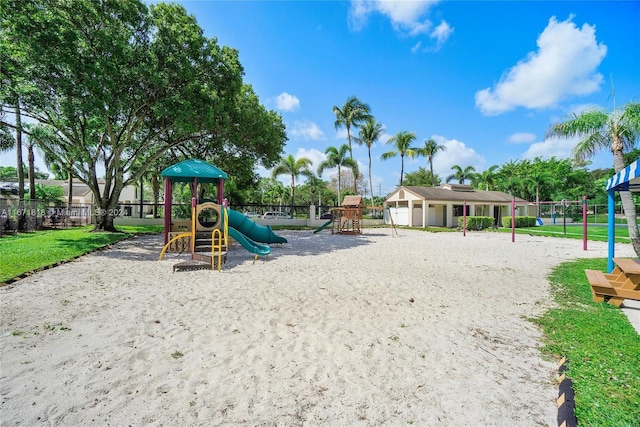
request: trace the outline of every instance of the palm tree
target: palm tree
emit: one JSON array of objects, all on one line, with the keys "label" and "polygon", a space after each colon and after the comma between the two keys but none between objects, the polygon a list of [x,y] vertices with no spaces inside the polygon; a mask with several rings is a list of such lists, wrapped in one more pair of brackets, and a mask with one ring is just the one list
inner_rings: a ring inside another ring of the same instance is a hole
[{"label": "palm tree", "polygon": [[503,191],[510,194],[514,197],[517,196],[523,198],[525,192],[527,187],[533,185],[532,179],[528,177],[522,177],[513,175],[508,177],[501,183]]},{"label": "palm tree", "polygon": [[322,193],[322,192],[326,187],[326,182],[312,172],[308,177],[307,181],[305,185],[308,186],[310,195],[310,204],[315,205],[317,201],[316,195],[317,196]]},{"label": "palm tree", "polygon": [[[578,114],[574,113],[569,116],[566,121],[552,125],[547,132],[547,137],[580,137],[579,141],[573,149],[574,158],[578,161],[583,161],[592,157],[602,149],[610,149],[613,156],[613,165],[616,173],[626,167],[624,160],[623,152],[633,147],[640,134],[640,103],[629,102],[622,111],[614,109],[611,113],[600,110],[590,110]],[[640,256],[640,238],[637,227],[636,210],[631,193],[627,191],[619,191],[629,230],[629,236],[637,255]]]},{"label": "palm tree", "polygon": [[485,186],[485,191],[490,191],[488,190],[493,189],[496,183],[498,176],[496,172],[500,167],[497,165],[493,165],[481,173],[476,174],[476,178],[478,183]]},{"label": "palm tree", "polygon": [[362,122],[366,121],[371,117],[370,112],[370,108],[367,104],[362,102],[356,96],[350,96],[341,108],[337,106],[333,106],[332,110],[336,117],[334,125],[337,130],[344,125],[347,131],[348,147],[350,158],[353,158],[352,152],[351,135],[350,130],[352,126],[356,127]]},{"label": "palm tree", "polygon": [[401,158],[401,164],[400,187],[403,183],[404,167],[404,156],[415,157],[416,153],[416,149],[410,146],[412,142],[416,140],[416,135],[412,132],[404,131],[400,131],[388,140],[386,144],[394,144],[396,149],[383,153],[381,156],[381,160],[386,160],[395,157],[399,154]]},{"label": "palm tree", "polygon": [[356,161],[346,156],[349,146],[345,143],[339,148],[331,146],[324,151],[328,158],[322,162],[321,162],[318,168],[318,175],[321,175],[324,169],[336,167],[338,168],[338,203],[340,203],[341,197],[341,168],[343,167],[350,168],[355,178],[358,176],[358,166]]},{"label": "palm tree", "polygon": [[372,180],[372,173],[371,166],[372,162],[371,157],[371,147],[379,138],[382,134],[383,130],[383,125],[375,120],[373,117],[369,117],[359,130],[359,137],[354,140],[358,143],[366,145],[368,150],[368,172],[372,211],[374,207]]},{"label": "palm tree", "polygon": [[296,160],[293,155],[289,154],[290,155],[282,157],[279,164],[272,170],[272,177],[275,178],[279,175],[288,174],[291,178],[291,200],[292,218],[293,216],[293,212],[295,192],[295,178],[301,175],[308,176],[313,175],[309,168],[312,163],[308,158],[302,157]]},{"label": "palm tree", "polygon": [[264,178],[261,182],[260,186],[263,188],[261,203],[265,204],[265,197],[269,202],[269,204],[282,203],[287,195],[288,191],[282,184],[282,183],[272,178]]},{"label": "palm tree", "polygon": [[548,184],[552,184],[555,182],[555,178],[553,176],[549,171],[543,170],[534,170],[529,172],[528,178],[530,179],[535,191],[536,203],[536,217],[540,217],[540,189],[543,185]]},{"label": "palm tree", "polygon": [[453,165],[451,169],[455,172],[446,178],[446,182],[448,183],[455,179],[458,180],[459,184],[465,184],[465,180],[469,179],[473,176],[475,172],[475,168],[473,166],[469,166],[463,169],[458,165]]},{"label": "palm tree", "polygon": [[432,180],[432,186],[435,187],[436,185],[435,176],[433,170],[433,159],[436,154],[441,151],[444,152],[448,148],[444,145],[440,145],[432,138],[424,141],[424,146],[416,150],[417,155],[427,157],[429,163]]}]

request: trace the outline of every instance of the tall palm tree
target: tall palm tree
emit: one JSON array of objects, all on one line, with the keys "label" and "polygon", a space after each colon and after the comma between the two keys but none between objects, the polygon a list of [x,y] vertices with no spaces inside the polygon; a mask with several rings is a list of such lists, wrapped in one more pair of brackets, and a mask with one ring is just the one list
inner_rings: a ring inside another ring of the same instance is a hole
[{"label": "tall palm tree", "polygon": [[493,189],[497,181],[498,177],[496,172],[500,167],[497,165],[493,165],[489,167],[489,168],[482,172],[477,174],[476,175],[477,182],[481,185],[484,185],[486,191]]},{"label": "tall palm tree", "polygon": [[268,178],[261,181],[261,185],[264,191],[262,193],[261,203],[265,204],[265,197],[271,205],[278,203],[283,203],[286,197],[289,192],[284,185],[280,182],[272,178]]},{"label": "tall palm tree", "polygon": [[374,207],[374,203],[372,181],[372,174],[371,146],[381,137],[383,130],[383,125],[375,120],[373,117],[369,117],[359,129],[359,137],[354,140],[358,143],[366,145],[368,150],[368,172],[372,211]]},{"label": "tall palm tree", "polygon": [[424,147],[416,149],[417,155],[427,157],[429,163],[432,180],[432,186],[435,187],[436,185],[435,177],[433,169],[433,159],[438,152],[444,152],[448,148],[444,145],[439,144],[432,138],[424,141]]},{"label": "tall palm tree", "polygon": [[325,169],[330,168],[337,167],[338,171],[338,204],[341,200],[341,169],[345,167],[351,170],[355,178],[358,176],[358,166],[356,161],[346,156],[349,149],[348,144],[344,144],[339,148],[332,146],[328,147],[325,151],[327,158],[322,162],[320,164],[318,168],[318,174],[320,176]]},{"label": "tall palm tree", "polygon": [[312,163],[308,158],[302,157],[296,160],[293,155],[289,154],[288,156],[283,156],[280,161],[280,163],[272,170],[272,177],[275,178],[279,175],[285,174],[291,176],[291,196],[292,218],[293,216],[293,210],[295,194],[295,181],[298,176],[302,175],[307,176],[312,175],[312,172],[309,168]]},{"label": "tall palm tree", "polygon": [[506,179],[501,182],[501,186],[503,191],[513,196],[524,198],[526,191],[527,187],[530,187],[533,183],[532,179],[528,177],[522,177],[513,175],[506,178]]},{"label": "tall palm tree", "polygon": [[[634,146],[640,134],[640,103],[631,102],[626,105],[622,111],[614,109],[611,113],[597,109],[586,111],[579,114],[574,113],[569,116],[566,121],[552,125],[547,132],[547,137],[579,137],[580,139],[573,149],[574,156],[579,162],[590,158],[603,149],[610,149],[613,156],[613,165],[616,173],[626,167],[623,156],[623,152]],[[619,192],[628,226],[630,239],[637,255],[640,256],[640,238],[637,226],[636,210],[630,191],[621,191]]]},{"label": "tall palm tree", "polygon": [[455,179],[461,184],[465,184],[465,180],[469,179],[473,176],[475,172],[475,168],[473,166],[469,166],[463,169],[458,165],[453,165],[451,169],[455,172],[446,178],[446,182],[448,183]]},{"label": "tall palm tree", "polygon": [[404,167],[404,156],[415,157],[416,153],[416,148],[411,147],[411,143],[416,140],[416,136],[413,132],[403,131],[399,131],[387,141],[387,144],[394,144],[395,149],[384,153],[381,156],[381,160],[386,160],[400,155],[401,159],[401,164],[400,187],[403,183]]},{"label": "tall palm tree", "polygon": [[536,205],[536,217],[540,217],[540,189],[546,184],[552,184],[556,181],[554,177],[549,171],[543,170],[533,170],[529,172],[528,177],[535,191]]},{"label": "tall palm tree", "polygon": [[337,130],[343,126],[346,128],[347,132],[348,147],[350,158],[353,158],[352,151],[352,140],[350,131],[352,126],[356,127],[361,123],[367,120],[371,117],[370,112],[370,108],[368,104],[361,102],[356,96],[350,96],[341,108],[337,106],[333,106],[332,110],[336,117],[334,125]]}]

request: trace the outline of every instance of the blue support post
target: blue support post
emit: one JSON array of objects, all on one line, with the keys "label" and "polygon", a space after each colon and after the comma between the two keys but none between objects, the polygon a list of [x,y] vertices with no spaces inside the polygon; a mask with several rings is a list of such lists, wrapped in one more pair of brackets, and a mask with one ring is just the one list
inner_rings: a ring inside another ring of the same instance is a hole
[{"label": "blue support post", "polygon": [[610,273],[614,268],[613,258],[615,257],[615,204],[614,200],[615,190],[612,188],[607,191],[608,197],[608,272]]}]

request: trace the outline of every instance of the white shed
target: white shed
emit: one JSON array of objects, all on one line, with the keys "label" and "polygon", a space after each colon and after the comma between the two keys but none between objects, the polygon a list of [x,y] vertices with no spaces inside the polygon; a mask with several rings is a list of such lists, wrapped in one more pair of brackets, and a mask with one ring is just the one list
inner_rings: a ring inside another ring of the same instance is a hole
[{"label": "white shed", "polygon": [[[475,190],[471,186],[459,184],[445,184],[437,187],[401,186],[387,196],[384,202],[385,212],[385,222],[390,223],[389,214],[395,224],[416,227],[438,226],[443,227],[457,227],[458,217],[463,216],[463,208],[466,202],[468,216],[487,216],[495,218],[495,224],[499,224],[501,217],[511,215],[511,207],[513,196],[503,192]],[[515,198],[517,206],[516,211],[517,216],[527,215],[529,210],[525,199]]]}]

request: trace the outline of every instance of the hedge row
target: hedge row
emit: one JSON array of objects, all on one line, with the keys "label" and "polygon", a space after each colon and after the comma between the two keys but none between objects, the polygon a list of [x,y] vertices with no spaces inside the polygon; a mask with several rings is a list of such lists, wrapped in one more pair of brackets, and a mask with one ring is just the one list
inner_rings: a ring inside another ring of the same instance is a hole
[{"label": "hedge row", "polygon": [[[466,226],[467,230],[480,230],[493,227],[494,223],[494,217],[478,216],[466,216]],[[537,218],[528,216],[517,216],[515,219],[515,228],[535,227]],[[512,216],[501,217],[501,226],[507,228],[511,228]],[[458,227],[463,228],[463,217],[458,217]]]}]

